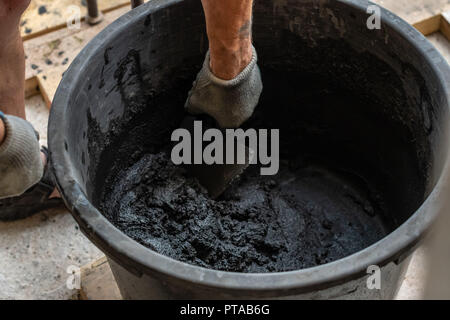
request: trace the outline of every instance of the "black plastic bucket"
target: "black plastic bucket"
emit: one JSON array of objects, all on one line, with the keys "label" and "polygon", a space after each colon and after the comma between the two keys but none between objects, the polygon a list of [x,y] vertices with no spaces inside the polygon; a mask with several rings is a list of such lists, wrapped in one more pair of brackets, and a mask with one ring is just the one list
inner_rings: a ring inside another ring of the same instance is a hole
[{"label": "black plastic bucket", "polygon": [[[203,12],[199,0],[152,0],[115,21],[85,47],[66,72],[55,96],[49,122],[50,151],[59,189],[68,207],[88,238],[106,254],[122,294],[128,298],[393,298],[412,251],[430,228],[436,217],[447,205],[449,167],[447,136],[450,70],[444,59],[422,35],[404,21],[386,10],[381,10],[381,30],[367,28],[369,2],[345,0],[254,1],[254,39],[265,84],[262,101],[270,101],[274,107],[261,108],[263,118],[273,118],[274,124],[308,139],[294,141],[300,145],[307,140],[310,148],[320,155],[362,173],[379,183],[385,195],[391,223],[389,234],[363,250],[329,263],[297,271],[257,274],[218,271],[183,263],[157,253],[133,240],[117,228],[99,211],[101,194],[120,146],[132,162],[134,154],[154,149],[178,123],[160,116],[146,120],[138,106],[161,93],[180,89],[173,84],[181,81],[188,87],[203,60],[207,48]],[[295,95],[308,81],[295,79],[299,74],[324,79],[323,93],[341,87],[352,93],[334,104],[305,108]],[[381,289],[367,287],[368,267],[374,265],[380,267]],[[119,139],[111,132],[119,130],[123,123],[133,123],[137,129]],[[138,139],[147,150],[126,150],[127,139]],[[360,106],[369,117],[360,118],[358,109],[352,107],[356,98],[368,103]],[[183,112],[181,102],[166,107],[178,114]],[[267,70],[276,71],[280,86]],[[274,97],[268,93],[278,90],[282,93]],[[284,96],[296,103],[285,103]],[[123,166],[129,165],[125,156]]]}]

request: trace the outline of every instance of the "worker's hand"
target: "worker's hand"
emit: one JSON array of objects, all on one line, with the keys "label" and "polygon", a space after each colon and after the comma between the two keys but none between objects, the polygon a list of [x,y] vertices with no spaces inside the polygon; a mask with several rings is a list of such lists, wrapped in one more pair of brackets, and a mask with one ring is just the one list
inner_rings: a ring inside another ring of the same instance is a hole
[{"label": "worker's hand", "polygon": [[5,42],[16,37],[19,31],[19,25],[21,16],[26,9],[29,5],[31,0],[0,0],[0,40],[4,46]]},{"label": "worker's hand", "polygon": [[213,75],[210,69],[210,63],[209,52],[207,55],[202,69],[198,75],[196,80],[186,102],[185,107],[187,111],[193,114],[208,114],[216,120],[221,128],[238,128],[251,116],[259,100],[260,95],[262,91],[262,84],[260,71],[257,65],[257,57],[255,49],[253,47],[253,56],[251,61],[247,67],[238,75],[234,79],[228,80],[222,80]]},{"label": "worker's hand", "polygon": [[0,199],[18,196],[22,194],[41,179],[44,171],[44,166],[41,157],[38,135],[31,124],[22,118],[2,114],[1,117],[6,129],[6,136],[0,147]]}]

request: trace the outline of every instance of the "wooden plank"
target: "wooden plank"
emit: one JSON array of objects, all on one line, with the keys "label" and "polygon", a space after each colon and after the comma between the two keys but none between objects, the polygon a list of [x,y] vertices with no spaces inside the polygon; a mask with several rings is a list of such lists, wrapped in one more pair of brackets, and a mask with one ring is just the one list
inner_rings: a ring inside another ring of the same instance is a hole
[{"label": "wooden plank", "polygon": [[441,15],[438,15],[431,17],[422,21],[416,23],[412,25],[423,34],[426,36],[431,34],[440,30],[441,26],[441,19],[442,19]]},{"label": "wooden plank", "polygon": [[450,10],[450,0],[371,0],[379,5],[384,7],[393,12],[408,22],[413,25],[420,22],[425,21],[436,16],[440,16],[442,13]]},{"label": "wooden plank", "polygon": [[39,83],[38,82],[37,77],[34,77],[27,79],[25,83],[25,98],[29,98],[35,95],[40,93]]},{"label": "wooden plank", "polygon": [[423,299],[424,292],[426,284],[426,280],[428,269],[428,261],[427,257],[428,249],[426,246],[422,245],[412,254],[412,258],[410,263],[403,279],[401,279],[401,284],[398,292],[394,299],[397,300],[418,300]]},{"label": "wooden plank", "polygon": [[25,41],[24,45],[26,57],[26,63],[27,95],[31,95],[36,93],[36,85],[38,86],[49,108],[50,108],[54,95],[64,72],[83,47],[103,29],[119,17],[128,11],[129,7],[123,7],[104,14],[104,20],[99,24],[94,26],[90,26],[86,23],[82,23],[80,30],[64,29]]},{"label": "wooden plank", "polygon": [[374,0],[372,1],[386,8],[399,16],[411,24],[422,33],[426,36],[443,29],[448,27],[448,20],[444,21],[444,12],[450,11],[450,0]]},{"label": "wooden plank", "polygon": [[90,264],[81,268],[81,288],[79,294],[79,298],[83,300],[121,300],[122,297],[116,283],[106,257],[103,257]]},{"label": "wooden plank", "polygon": [[25,100],[25,106],[26,110],[27,120],[31,122],[34,128],[39,132],[40,144],[46,146],[47,144],[47,126],[49,111],[46,107],[44,100],[42,96],[37,94]]},{"label": "wooden plank", "polygon": [[[70,6],[76,6],[80,11],[82,20],[87,13],[86,0],[60,0],[56,1],[52,0],[32,0],[28,8],[22,16],[20,26],[21,33],[24,40],[30,39],[41,35],[50,32],[63,28],[67,25],[67,22],[73,13],[70,9]],[[122,6],[130,6],[130,0],[98,0],[99,9],[103,12],[108,12]]]},{"label": "wooden plank", "polygon": [[442,14],[440,29],[441,33],[450,41],[450,11],[447,11]]}]

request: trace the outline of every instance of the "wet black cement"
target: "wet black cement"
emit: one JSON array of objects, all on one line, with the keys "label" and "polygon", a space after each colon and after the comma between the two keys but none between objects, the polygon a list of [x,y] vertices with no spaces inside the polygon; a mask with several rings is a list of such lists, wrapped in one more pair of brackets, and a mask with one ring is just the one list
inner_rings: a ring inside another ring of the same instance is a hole
[{"label": "wet black cement", "polygon": [[[153,118],[165,110],[164,118],[176,118],[184,115],[170,115],[167,105],[171,103],[183,104],[181,93],[169,96],[155,97],[151,100],[157,102],[152,112],[151,107],[138,117],[133,117],[128,128],[132,135],[125,135],[112,152],[119,154],[113,165],[113,169],[104,174],[107,182],[100,206],[103,213],[120,229],[133,239],[157,252],[181,261],[219,270],[242,272],[271,272],[297,270],[330,262],[342,258],[365,248],[383,237],[392,229],[393,219],[389,218],[383,196],[374,185],[357,173],[345,169],[342,158],[353,159],[362,149],[352,153],[338,152],[333,145],[325,146],[318,137],[319,128],[313,125],[313,138],[307,130],[300,133],[292,131],[304,126],[294,122],[289,123],[276,123],[276,117],[266,117],[274,104],[275,95],[265,93],[254,117],[245,127],[265,128],[280,127],[281,141],[281,160],[279,173],[275,176],[261,176],[258,166],[253,166],[216,201],[209,199],[205,190],[181,167],[173,165],[170,159],[170,130],[163,135],[162,122]],[[321,108],[316,105],[332,103],[343,111],[349,97],[324,88],[318,83],[305,85],[305,95],[302,102],[305,108],[312,107],[320,113]],[[143,151],[141,146],[150,140],[159,142],[160,148],[151,147]],[[325,156],[318,156],[318,148],[335,154],[327,161]],[[153,119],[152,125],[141,127],[137,123],[145,124],[145,118]],[[331,118],[341,120],[337,115],[323,115],[323,119]],[[292,96],[303,96],[302,92],[292,91]],[[266,80],[268,86],[276,85],[270,80]],[[266,75],[279,77],[267,70]]]},{"label": "wet black cement", "polygon": [[118,178],[123,183],[115,184],[105,201],[109,208],[114,208],[113,223],[140,243],[160,253],[181,261],[220,270],[247,272],[269,272],[295,270],[330,262],[365,248],[386,234],[377,213],[377,209],[369,199],[376,196],[352,182],[355,178],[342,173],[332,172],[322,167],[304,163],[300,160],[283,162],[279,173],[273,177],[268,176],[262,177],[256,167],[252,168],[217,201],[211,200],[196,180],[187,176],[183,168],[173,166],[168,153],[163,152],[153,155],[148,153]]},{"label": "wet black cement", "polygon": [[124,113],[110,122],[107,135],[102,131],[93,114],[88,114],[89,157],[91,165],[90,174],[96,181],[88,191],[99,209],[113,224],[133,239],[157,252],[178,260],[212,269],[242,272],[264,272],[287,271],[311,267],[340,259],[363,249],[381,239],[409,216],[421,202],[424,192],[424,175],[417,157],[414,132],[396,113],[407,100],[400,95],[391,106],[380,105],[378,100],[350,86],[360,69],[372,67],[381,72],[393,87],[400,88],[402,83],[388,66],[369,56],[361,56],[354,69],[348,71],[348,83],[302,71],[277,70],[277,66],[261,66],[265,89],[255,113],[244,128],[280,128],[281,171],[275,176],[260,176],[258,167],[252,166],[217,202],[208,198],[205,190],[180,167],[174,166],[170,160],[170,135],[179,125],[184,116],[183,105],[199,65],[188,61],[173,69],[174,75],[159,94],[144,88],[153,87],[145,82],[138,52],[132,50],[120,63],[115,75],[116,83],[110,90],[120,90]]}]

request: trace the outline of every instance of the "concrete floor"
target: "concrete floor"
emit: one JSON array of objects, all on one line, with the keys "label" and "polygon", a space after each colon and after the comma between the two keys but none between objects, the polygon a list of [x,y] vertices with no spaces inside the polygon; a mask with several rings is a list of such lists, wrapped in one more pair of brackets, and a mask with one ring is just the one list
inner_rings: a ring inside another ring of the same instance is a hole
[{"label": "concrete floor", "polygon": [[69,276],[66,269],[70,266],[80,267],[103,255],[82,235],[74,220],[68,212],[52,210],[40,213],[32,217],[18,222],[0,223],[0,241],[2,248],[0,252],[0,299],[70,299],[76,291],[67,289],[66,282]]},{"label": "concrete floor", "polygon": [[[72,216],[66,210],[52,210],[39,213],[34,216],[20,221],[4,223],[0,221],[0,300],[5,299],[70,299],[76,291],[67,289],[66,282],[69,276],[66,269],[70,266],[80,267],[103,255],[80,231]],[[46,145],[47,141],[47,125],[48,111],[41,96],[35,96],[27,100],[27,116],[40,133],[41,144]]]}]

